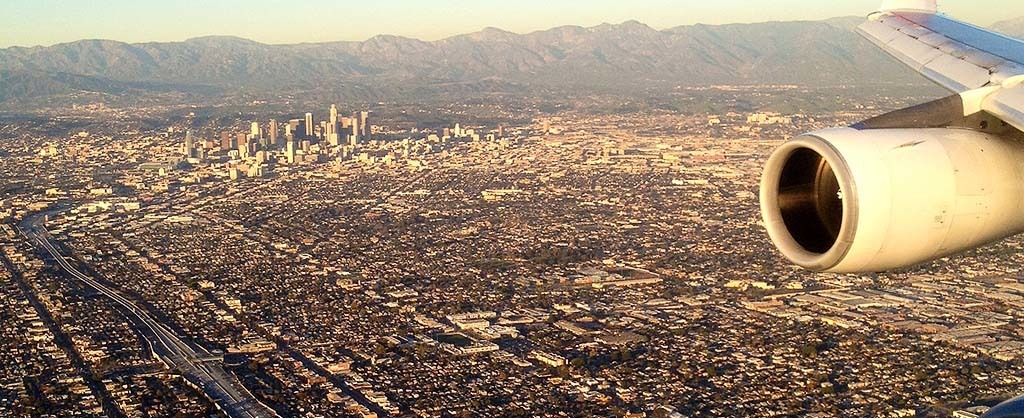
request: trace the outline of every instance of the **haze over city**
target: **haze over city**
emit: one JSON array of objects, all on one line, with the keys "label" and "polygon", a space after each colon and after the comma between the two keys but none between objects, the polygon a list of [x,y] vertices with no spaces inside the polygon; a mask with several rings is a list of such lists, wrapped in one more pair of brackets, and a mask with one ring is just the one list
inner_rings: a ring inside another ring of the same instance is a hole
[{"label": "haze over city", "polygon": [[[784,0],[767,3],[751,0],[728,0],[711,2],[694,0],[570,0],[558,1],[528,0],[511,2],[496,0],[387,0],[368,2],[324,0],[302,0],[285,3],[273,0],[221,0],[189,3],[121,0],[102,1],[12,0],[4,2],[0,16],[0,47],[50,45],[82,39],[107,39],[133,43],[181,41],[190,38],[213,35],[237,36],[269,44],[287,44],[308,42],[359,41],[383,34],[435,40],[492,27],[519,33],[526,33],[564,25],[592,26],[636,19],[660,30],[682,25],[744,23],[772,21],[817,20],[842,16],[862,16],[878,7],[876,0],[855,0],[810,2],[805,0]],[[1024,15],[1024,4],[995,0],[952,0],[942,3],[943,10],[966,21],[986,26],[1009,17]]]},{"label": "haze over city", "polygon": [[1024,190],[1024,41],[1024,4],[986,0],[936,3],[932,0],[780,1],[560,0],[205,1],[10,1],[0,3],[0,417],[214,417],[218,418],[415,417],[762,417],[1009,418],[1024,412],[1024,229],[1018,214]]}]

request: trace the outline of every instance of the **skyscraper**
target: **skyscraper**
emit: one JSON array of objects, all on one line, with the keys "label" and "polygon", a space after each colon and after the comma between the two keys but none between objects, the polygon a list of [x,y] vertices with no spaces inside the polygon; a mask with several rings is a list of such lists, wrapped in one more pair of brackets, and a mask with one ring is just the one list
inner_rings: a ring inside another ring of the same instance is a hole
[{"label": "skyscraper", "polygon": [[221,132],[221,142],[220,149],[226,152],[234,148],[235,146],[233,142],[233,138],[229,132]]},{"label": "skyscraper", "polygon": [[338,117],[338,110],[336,105],[332,104],[330,109],[329,132],[327,133],[337,133]]},{"label": "skyscraper", "polygon": [[259,123],[255,121],[251,123],[251,128],[250,132],[253,137],[258,138],[256,139],[261,138],[261,135]]},{"label": "skyscraper", "polygon": [[352,145],[358,144],[362,136],[361,129],[360,130],[361,122],[360,120],[361,114],[360,112],[354,112],[351,118],[352,136],[350,141]]},{"label": "skyscraper", "polygon": [[247,139],[242,139],[238,144],[238,150],[240,158],[244,159],[249,157],[250,151],[250,144]]},{"label": "skyscraper", "polygon": [[186,132],[185,141],[184,148],[185,146],[184,154],[185,158],[192,158],[194,154],[194,141],[190,130]]},{"label": "skyscraper", "polygon": [[296,155],[295,142],[293,139],[288,139],[286,147],[286,153],[285,153],[288,163],[295,163],[296,159]]},{"label": "skyscraper", "polygon": [[277,145],[278,129],[278,125],[276,119],[271,119],[269,126],[269,138],[271,147],[276,147]]},{"label": "skyscraper", "polygon": [[304,133],[307,138],[313,137],[314,132],[313,117],[312,113],[305,113],[305,131]]},{"label": "skyscraper", "polygon": [[369,137],[368,125],[368,121],[369,111],[361,111],[359,117],[360,115],[360,137]]}]

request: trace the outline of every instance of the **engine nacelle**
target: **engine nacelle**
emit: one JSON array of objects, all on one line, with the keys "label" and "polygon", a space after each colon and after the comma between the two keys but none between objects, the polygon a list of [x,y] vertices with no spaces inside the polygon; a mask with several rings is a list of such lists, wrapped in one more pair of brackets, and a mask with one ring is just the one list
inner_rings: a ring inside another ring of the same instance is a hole
[{"label": "engine nacelle", "polygon": [[968,250],[1024,231],[1024,145],[1014,140],[965,129],[890,129],[864,130],[836,128],[800,136],[782,145],[769,158],[761,181],[760,202],[765,226],[772,240],[786,258],[798,265],[814,271],[841,272],[874,272],[903,268]]}]

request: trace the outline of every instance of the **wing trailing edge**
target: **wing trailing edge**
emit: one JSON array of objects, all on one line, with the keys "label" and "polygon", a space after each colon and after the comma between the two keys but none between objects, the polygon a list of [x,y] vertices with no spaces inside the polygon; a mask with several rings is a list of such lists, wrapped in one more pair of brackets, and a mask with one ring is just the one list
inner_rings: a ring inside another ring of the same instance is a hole
[{"label": "wing trailing edge", "polygon": [[856,29],[860,34],[900,61],[934,82],[961,96],[964,100],[964,110],[972,112],[985,111],[1024,132],[1024,45],[1024,41],[996,33],[989,30],[952,19],[947,16],[933,12],[934,1],[887,1],[883,6],[895,8],[881,11],[871,15],[868,20]]}]

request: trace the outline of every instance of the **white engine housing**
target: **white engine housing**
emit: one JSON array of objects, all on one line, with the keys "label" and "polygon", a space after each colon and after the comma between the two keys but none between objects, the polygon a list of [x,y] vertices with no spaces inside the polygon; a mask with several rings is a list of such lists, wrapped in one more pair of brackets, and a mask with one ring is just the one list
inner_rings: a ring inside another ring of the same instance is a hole
[{"label": "white engine housing", "polygon": [[966,129],[892,129],[864,130],[836,128],[800,136],[784,144],[770,156],[761,182],[760,203],[765,226],[772,240],[786,258],[798,265],[814,271],[841,272],[873,272],[903,268],[971,249],[1024,231],[1024,145],[1016,141]]}]

